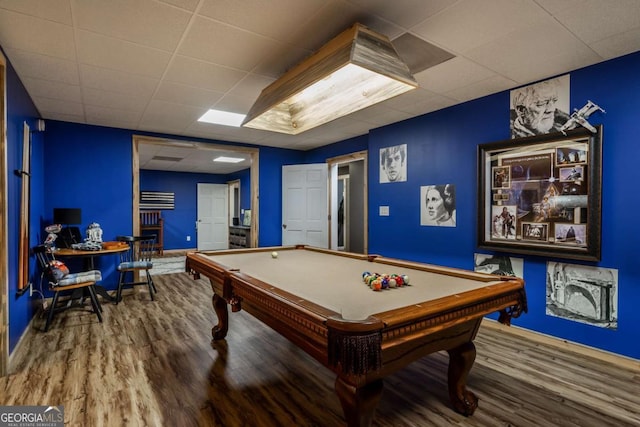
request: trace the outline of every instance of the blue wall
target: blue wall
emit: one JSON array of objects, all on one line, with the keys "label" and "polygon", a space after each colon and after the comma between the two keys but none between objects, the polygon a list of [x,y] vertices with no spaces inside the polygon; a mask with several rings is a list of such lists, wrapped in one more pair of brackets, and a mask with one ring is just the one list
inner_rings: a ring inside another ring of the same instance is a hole
[{"label": "blue wall", "polygon": [[[400,123],[371,131],[369,141],[370,164],[369,175],[369,252],[395,257],[473,270],[473,255],[476,250],[477,180],[476,152],[478,144],[509,139],[509,91],[500,93]],[[635,306],[640,299],[640,275],[638,267],[638,230],[636,217],[640,207],[637,191],[640,146],[637,142],[640,126],[638,115],[640,108],[640,53],[631,55],[570,73],[571,108],[580,108],[590,99],[604,108],[607,113],[591,116],[591,122],[604,125],[603,157],[602,261],[597,263],[565,261],[618,270],[618,330],[601,328],[546,315],[546,257],[513,255],[524,259],[524,273],[530,312],[513,322],[519,326],[587,345],[640,359],[640,342],[637,338],[637,326],[640,322],[640,313]],[[420,185],[452,183],[456,185],[457,224],[456,228],[419,226]],[[379,184],[379,172],[376,162],[381,147],[407,143],[408,179],[404,183]],[[380,205],[390,206],[390,217],[381,217],[376,214]]]},{"label": "blue wall", "polygon": [[[154,191],[173,192],[175,196],[175,205],[173,210],[163,210],[162,215],[164,219],[164,250],[179,249],[188,249],[197,247],[197,241],[195,225],[197,218],[197,183],[223,184],[233,180],[240,180],[241,209],[251,209],[250,168],[235,173],[222,175],[214,174],[190,173],[149,170],[140,170],[139,177],[141,191]],[[187,235],[191,236],[191,241],[186,240]]]},{"label": "blue wall", "polygon": [[[174,210],[163,210],[162,215],[164,222],[164,250],[196,248],[197,240],[195,224],[197,219],[197,183],[225,184],[227,180],[224,175],[193,173],[167,172],[151,170],[140,170],[140,191],[154,191],[173,192],[175,196]],[[191,236],[191,241],[186,241],[186,236]]]},{"label": "blue wall", "polygon": [[[28,96],[9,61],[7,59],[6,91],[7,121],[6,125],[7,179],[7,192],[6,197],[8,205],[7,213],[8,231],[6,238],[9,250],[7,259],[8,271],[9,333],[9,341],[10,351],[16,345],[26,326],[35,313],[35,306],[27,296],[18,297],[18,266],[21,194],[22,179],[16,175],[13,170],[22,170],[23,142],[23,122],[27,123],[33,131],[36,127],[35,121],[39,115],[32,101]],[[32,137],[33,156],[31,165],[33,172],[31,187],[31,209],[36,214],[43,206],[43,195],[42,184],[43,174],[41,149],[43,137],[41,133],[33,132]],[[30,247],[35,245],[38,240],[34,232],[37,228],[37,224],[32,223]]]},{"label": "blue wall", "polygon": [[[469,269],[473,269],[473,255],[476,250],[476,150],[478,144],[509,139],[509,92],[505,91],[430,114],[372,130],[370,134],[306,152],[260,146],[259,175],[260,197],[259,242],[261,246],[281,244],[281,166],[287,164],[322,162],[329,158],[365,149],[369,149],[369,251],[389,256]],[[632,357],[640,358],[636,327],[640,322],[634,303],[640,299],[640,278],[636,264],[638,259],[636,218],[640,201],[636,196],[640,145],[636,141],[640,128],[637,112],[640,108],[640,53],[571,72],[571,108],[579,108],[589,99],[604,107],[608,113],[594,115],[592,122],[604,124],[603,163],[602,262],[584,264],[616,269],[619,273],[618,330],[604,329],[545,315],[545,291],[546,257],[517,256],[525,259],[525,274],[530,312],[513,322],[518,326]],[[49,121],[42,141],[34,144],[33,161],[41,166],[32,206],[43,225],[50,221],[53,207],[76,206],[83,208],[83,223],[99,222],[105,231],[105,240],[131,231],[132,184],[131,169],[131,142],[133,131]],[[19,211],[19,181],[9,176],[9,188],[11,349],[25,329],[32,315],[27,296],[14,299],[17,264],[17,219]],[[456,185],[457,227],[421,227],[419,223],[420,185],[451,183]],[[9,82],[9,172],[14,169],[20,156],[22,120],[27,117],[31,120],[38,115],[11,68]],[[379,148],[401,143],[408,145],[408,179],[404,183],[378,184]],[[390,206],[390,217],[381,217],[376,214],[380,205]]]}]

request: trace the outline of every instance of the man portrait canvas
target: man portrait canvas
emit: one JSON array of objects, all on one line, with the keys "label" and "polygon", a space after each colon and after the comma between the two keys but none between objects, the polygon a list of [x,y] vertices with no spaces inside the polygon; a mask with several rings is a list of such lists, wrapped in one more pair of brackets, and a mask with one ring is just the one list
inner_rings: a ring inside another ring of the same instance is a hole
[{"label": "man portrait canvas", "polygon": [[560,131],[561,126],[566,123],[570,116],[569,111],[570,94],[569,89],[569,75],[565,75],[527,86],[512,90],[510,94],[510,120],[511,138],[518,138],[544,134]]},{"label": "man portrait canvas", "polygon": [[380,149],[380,183],[403,182],[407,180],[407,169],[406,165],[407,145],[403,144]]}]

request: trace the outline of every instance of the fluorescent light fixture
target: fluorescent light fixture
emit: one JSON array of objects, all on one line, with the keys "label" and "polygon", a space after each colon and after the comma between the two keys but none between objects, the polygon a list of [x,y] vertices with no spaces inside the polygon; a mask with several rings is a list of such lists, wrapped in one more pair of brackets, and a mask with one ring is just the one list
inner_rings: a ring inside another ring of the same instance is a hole
[{"label": "fluorescent light fixture", "polygon": [[208,123],[223,125],[227,126],[240,127],[246,115],[218,110],[209,109],[206,113],[199,118],[198,121]]},{"label": "fluorescent light fixture", "polygon": [[360,24],[355,24],[350,28],[334,38],[313,55],[306,59],[263,90],[247,115],[242,126],[295,135],[338,118],[383,101],[418,87],[417,83],[406,64],[401,60],[388,38],[371,30]]},{"label": "fluorescent light fixture", "polygon": [[241,158],[238,158],[222,156],[220,156],[212,160],[215,162],[228,163],[238,163],[243,161],[245,159]]}]

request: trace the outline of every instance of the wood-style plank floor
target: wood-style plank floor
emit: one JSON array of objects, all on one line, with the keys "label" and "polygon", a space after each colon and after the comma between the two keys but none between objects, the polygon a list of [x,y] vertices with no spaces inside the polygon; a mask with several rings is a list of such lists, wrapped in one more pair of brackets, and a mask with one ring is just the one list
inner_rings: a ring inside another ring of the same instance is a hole
[{"label": "wood-style plank floor", "polygon": [[[12,357],[9,376],[0,378],[0,405],[64,405],[66,426],[317,426],[328,427],[344,425],[341,407],[333,389],[335,377],[331,372],[267,327],[244,312],[230,313],[231,328],[226,341],[211,345],[210,330],[216,319],[211,304],[211,290],[206,280],[193,281],[186,273],[155,276],[158,292],[156,301],[150,301],[144,286],[125,292],[124,301],[118,305],[103,303],[104,321],[101,325],[88,307],[69,310],[57,315],[48,333],[43,333],[44,319],[37,318]],[[375,426],[594,426],[640,426],[640,372],[634,364],[617,363],[585,355],[524,337],[491,325],[483,325],[476,340],[477,359],[468,379],[468,386],[480,399],[479,407],[473,416],[467,418],[454,412],[449,404],[446,387],[447,354],[443,352],[426,357],[388,378],[374,421]]]}]

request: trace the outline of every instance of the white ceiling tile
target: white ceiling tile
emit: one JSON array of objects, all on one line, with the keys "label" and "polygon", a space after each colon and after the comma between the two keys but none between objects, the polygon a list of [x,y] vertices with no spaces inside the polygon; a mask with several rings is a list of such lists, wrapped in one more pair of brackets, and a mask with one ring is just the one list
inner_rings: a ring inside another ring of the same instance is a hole
[{"label": "white ceiling tile", "polygon": [[150,97],[145,97],[129,93],[117,92],[112,92],[89,87],[85,87],[82,94],[82,99],[86,105],[94,106],[98,106],[111,109],[119,109],[123,111],[123,114],[128,114],[134,112],[142,112],[150,101]]},{"label": "white ceiling tile", "polygon": [[188,33],[185,37],[178,51],[179,54],[217,64],[223,64],[228,67],[248,71],[252,70],[265,56],[272,46],[277,43],[273,40],[205,18],[196,18]]},{"label": "white ceiling tile", "polygon": [[73,27],[51,21],[0,9],[0,43],[4,49],[17,49],[70,60],[76,60],[75,53],[73,31]]},{"label": "white ceiling tile", "polygon": [[150,97],[155,90],[158,83],[157,79],[135,75],[118,71],[87,65],[81,65],[80,69],[82,84],[88,87],[127,94],[135,96]]},{"label": "white ceiling tile", "polygon": [[71,8],[68,0],[0,0],[0,9],[5,9],[40,18],[68,25],[72,25]]},{"label": "white ceiling tile", "polygon": [[34,102],[39,110],[46,111],[53,111],[58,112],[62,114],[78,116],[84,116],[84,112],[82,103],[49,98],[38,97],[34,97]]},{"label": "white ceiling tile", "polygon": [[498,75],[494,75],[484,80],[478,81],[468,85],[450,91],[445,94],[446,96],[459,102],[464,102],[510,89],[519,85],[517,82],[511,80]]},{"label": "white ceiling tile", "polygon": [[390,99],[383,104],[387,107],[402,111],[408,113],[412,116],[420,115],[426,112],[436,111],[436,110],[447,107],[456,103],[454,99],[446,97],[421,88],[419,88],[401,96]]},{"label": "white ceiling tile", "polygon": [[164,128],[169,128],[182,130],[186,129],[189,125],[197,120],[207,109],[179,104],[177,104],[161,101],[151,101],[144,113],[139,126],[147,126],[151,124],[155,125],[161,123]]},{"label": "white ceiling tile", "polygon": [[456,3],[459,0],[433,0],[429,1],[419,0],[396,0],[392,1],[386,0],[348,0],[349,2],[362,8],[366,8],[376,15],[380,15],[402,27],[408,29],[417,24],[434,15],[444,9]]},{"label": "white ceiling tile", "polygon": [[103,124],[110,123],[110,122],[124,124],[126,123],[128,128],[135,128],[141,116],[141,112],[133,112],[120,109],[115,109],[91,105],[85,105],[85,114],[88,121],[93,122],[99,122]]},{"label": "white ceiling tile", "polygon": [[72,85],[57,81],[52,81],[28,77],[23,77],[22,82],[31,96],[69,101],[78,103],[82,103],[81,87],[78,85]]},{"label": "white ceiling tile", "polygon": [[282,76],[285,72],[294,67],[305,59],[313,54],[313,51],[306,50],[294,46],[277,43],[272,45],[270,49],[253,71],[253,73],[259,74],[270,77],[274,79]]},{"label": "white ceiling tile", "polygon": [[189,86],[182,84],[167,82],[161,83],[153,97],[154,100],[194,106],[199,107],[211,108],[223,95],[223,93],[198,87]]},{"label": "white ceiling tile", "polygon": [[161,78],[171,58],[171,53],[160,50],[90,32],[79,30],[76,35],[78,50],[78,60],[82,63],[121,71],[129,73],[157,78]]},{"label": "white ceiling tile", "polygon": [[[323,5],[325,0],[245,0],[241,2],[230,0],[204,0],[199,12],[202,15],[261,35],[287,42],[290,38],[291,27],[296,28],[302,23],[300,17],[314,15]],[[246,13],[247,9],[261,11],[261,13],[251,14]]]},{"label": "white ceiling tile", "polygon": [[[526,83],[577,68],[601,60],[594,52],[558,23],[554,22],[534,28],[527,27],[511,33],[492,42],[468,52],[467,56],[473,60],[498,73],[519,83]],[[509,51],[509,56],[503,53]],[[542,62],[539,58],[546,58]],[[574,68],[566,68],[574,65]]]},{"label": "white ceiling tile", "polygon": [[221,92],[225,92],[231,88],[247,74],[245,72],[228,68],[187,57],[177,56],[172,62],[168,69],[165,77],[167,81],[197,87],[201,87],[210,90]]},{"label": "white ceiling tile", "polygon": [[8,49],[6,52],[12,64],[20,76],[64,83],[72,85],[80,85],[80,80],[76,62],[50,57],[43,55]]},{"label": "white ceiling tile", "polygon": [[617,34],[613,36],[598,41],[591,44],[591,48],[604,59],[610,59],[632,53],[638,50],[638,40],[640,40],[640,28],[636,28],[636,29]]},{"label": "white ceiling tile", "polygon": [[341,0],[328,0],[323,7],[317,13],[301,20],[301,25],[291,28],[291,43],[300,47],[314,52],[320,48],[327,42],[351,26],[356,22],[366,25],[358,14],[358,8]]},{"label": "white ceiling tile", "polygon": [[195,11],[195,10],[200,2],[200,0],[159,0],[159,1],[178,7],[185,9],[189,11]]},{"label": "white ceiling tile", "polygon": [[38,108],[40,113],[44,119],[62,121],[74,123],[86,123],[86,121],[83,114],[67,114],[54,110],[43,110],[42,108]]},{"label": "white ceiling tile", "polygon": [[191,18],[192,14],[188,12],[154,0],[119,0],[99,1],[71,0],[74,17],[79,28],[144,45],[170,51],[175,50],[184,33]]},{"label": "white ceiling tile", "polygon": [[462,57],[456,57],[414,75],[421,88],[429,90],[433,92],[443,94],[459,87],[467,86],[478,81],[484,80],[494,75],[494,72],[474,62]]},{"label": "white ceiling tile", "polygon": [[412,32],[446,50],[458,53],[463,53],[502,37],[520,28],[527,28],[536,27],[553,20],[547,13],[538,7],[531,0],[463,0],[444,10],[435,16],[412,28]]},{"label": "white ceiling tile", "polygon": [[636,0],[566,0],[559,2],[555,0],[539,2],[548,10],[573,33],[584,42],[591,43],[608,38],[620,33],[640,28],[640,1]]}]

